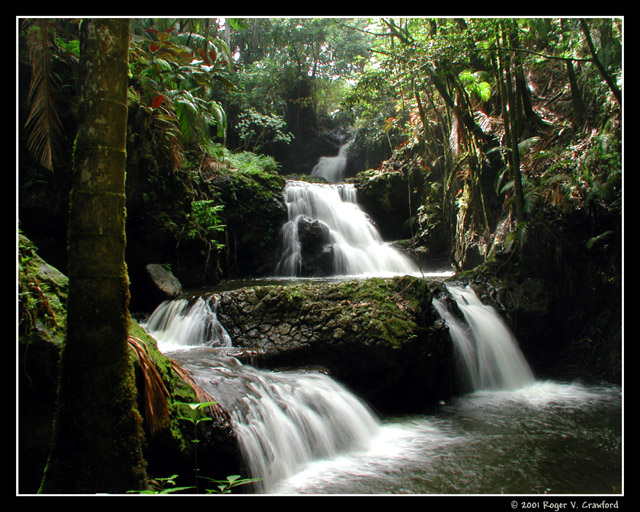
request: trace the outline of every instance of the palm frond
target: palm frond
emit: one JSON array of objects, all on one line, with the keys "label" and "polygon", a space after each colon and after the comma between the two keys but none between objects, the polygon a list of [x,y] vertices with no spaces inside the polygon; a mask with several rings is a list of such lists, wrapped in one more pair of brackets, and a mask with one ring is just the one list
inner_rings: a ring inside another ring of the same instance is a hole
[{"label": "palm frond", "polygon": [[160,374],[148,354],[145,343],[141,340],[133,336],[128,336],[128,344],[133,350],[140,364],[144,381],[144,416],[148,426],[149,432],[153,434],[159,431],[167,424],[169,417],[169,411],[168,402],[169,394]]},{"label": "palm frond", "polygon": [[60,149],[63,129],[54,99],[54,92],[56,88],[54,77],[51,71],[51,63],[52,55],[47,19],[39,19],[26,23],[26,38],[32,71],[31,81],[28,96],[30,107],[30,112],[25,125],[27,136],[27,148],[41,165],[48,169],[53,170],[54,160],[57,156]]}]

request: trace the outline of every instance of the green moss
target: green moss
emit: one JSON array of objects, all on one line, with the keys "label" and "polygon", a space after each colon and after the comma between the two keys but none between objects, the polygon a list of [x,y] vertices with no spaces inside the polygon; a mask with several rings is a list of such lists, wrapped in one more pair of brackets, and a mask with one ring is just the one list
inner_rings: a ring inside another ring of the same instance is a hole
[{"label": "green moss", "polygon": [[[24,469],[21,473],[23,483],[28,486],[27,492],[35,492],[48,452],[55,397],[58,384],[58,369],[60,353],[66,339],[66,307],[68,280],[66,276],[40,258],[33,243],[21,234],[18,245],[19,267],[19,290],[20,404],[21,454],[28,453],[22,460]],[[163,446],[171,446],[186,454],[192,445],[185,437],[189,435],[188,427],[178,419],[183,412],[179,403],[194,403],[198,401],[193,388],[176,373],[170,360],[158,350],[157,343],[134,319],[128,319],[128,333],[141,347],[145,365],[159,376],[166,390],[168,417],[162,432],[152,434],[164,439]],[[149,436],[149,419],[145,402],[149,398],[141,355],[132,348],[129,353],[133,364],[138,398],[138,409],[144,412],[144,425]],[[128,380],[124,385],[132,385],[134,380]],[[124,394],[124,388],[113,393]]]},{"label": "green moss", "polygon": [[416,302],[408,298],[407,289],[402,288],[403,280],[368,279],[343,283],[338,286],[338,290],[343,294],[345,298],[341,305],[341,311],[340,316],[353,322],[358,331],[368,333],[363,340],[366,343],[374,342],[386,344],[396,348],[417,336],[418,326],[416,322]]},{"label": "green moss", "polygon": [[19,270],[18,274],[19,324],[19,333],[21,342],[33,341],[39,339],[59,345],[63,342],[66,332],[66,304],[68,288],[68,279],[63,274],[40,258],[37,254],[35,245],[25,237],[20,234],[18,248],[18,258]]},{"label": "green moss", "polygon": [[282,287],[283,305],[281,312],[292,311],[301,317],[320,318],[326,320],[327,334],[335,340],[349,340],[366,345],[380,344],[397,348],[416,337],[419,329],[416,317],[419,291],[417,282],[400,279],[374,279],[352,280],[335,284],[319,283],[306,283],[292,286]]}]

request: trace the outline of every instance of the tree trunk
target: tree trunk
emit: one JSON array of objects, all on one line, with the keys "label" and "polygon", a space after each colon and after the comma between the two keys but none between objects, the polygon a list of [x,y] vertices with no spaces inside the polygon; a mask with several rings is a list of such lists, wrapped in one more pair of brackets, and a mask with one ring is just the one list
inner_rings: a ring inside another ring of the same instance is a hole
[{"label": "tree trunk", "polygon": [[127,341],[129,289],[125,260],[125,182],[129,23],[128,19],[92,19],[81,22],[81,73],[78,133],[74,153],[74,179],[71,197],[68,270],[69,278],[67,339],[62,352],[58,398],[51,451],[41,489],[45,493],[120,493],[144,487],[146,478],[141,446],[142,436],[140,416],[137,410],[133,372]]},{"label": "tree trunk", "polygon": [[573,65],[572,60],[566,60],[566,67],[569,80],[575,121],[576,126],[581,128],[584,125],[586,117],[586,110]]},{"label": "tree trunk", "polygon": [[614,79],[605,68],[604,66],[598,57],[595,47],[592,40],[589,27],[585,19],[580,19],[580,24],[592,57],[593,62],[599,71],[602,77],[605,81],[614,95],[619,105],[622,106],[622,100],[621,91],[616,84]]},{"label": "tree trunk", "polygon": [[[500,72],[499,83],[502,99],[501,97],[502,112],[505,130],[505,138],[509,148],[509,161],[514,181],[514,197],[517,223],[522,223],[525,219],[524,202],[521,173],[520,168],[520,158],[518,144],[516,111],[515,98],[512,86],[511,69],[511,60],[509,54],[505,53],[504,57],[498,56],[498,64]],[[501,43],[506,49],[508,39],[505,35],[504,28],[502,26],[502,39]]]}]

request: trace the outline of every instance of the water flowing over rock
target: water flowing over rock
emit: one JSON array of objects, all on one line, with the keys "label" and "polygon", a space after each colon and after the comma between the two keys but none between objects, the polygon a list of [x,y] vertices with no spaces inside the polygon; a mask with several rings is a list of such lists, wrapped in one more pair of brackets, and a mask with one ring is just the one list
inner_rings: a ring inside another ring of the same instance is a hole
[{"label": "water flowing over rock", "polygon": [[[275,493],[281,484],[292,485],[292,478],[324,460],[331,464],[349,457],[369,457],[386,437],[390,427],[383,418],[389,414],[421,413],[440,404],[445,412],[461,390],[455,383],[460,376],[471,379],[469,402],[452,406],[461,409],[467,403],[474,407],[466,413],[487,409],[500,421],[501,401],[525,400],[522,405],[513,406],[514,411],[551,400],[572,401],[578,389],[553,386],[551,392],[536,385],[533,375],[517,346],[517,341],[494,309],[482,303],[471,288],[409,276],[386,279],[355,279],[333,282],[309,281],[291,285],[266,285],[241,288],[191,299],[163,303],[150,319],[148,327],[163,347],[177,347],[173,340],[182,332],[196,333],[173,354],[203,390],[229,412],[248,475],[261,479],[250,491],[261,493]],[[426,453],[443,448],[442,443],[459,443],[460,436],[438,431],[438,424],[431,424],[420,436],[438,441],[431,447],[425,446]],[[455,356],[462,357],[464,365],[456,371]],[[195,329],[199,319],[207,328]]]},{"label": "water flowing over rock", "polygon": [[344,181],[347,164],[347,151],[350,143],[348,143],[340,147],[338,155],[330,157],[322,156],[316,165],[313,169],[311,175],[324,178],[331,183],[336,183]]},{"label": "water flowing over rock", "polygon": [[[331,185],[289,181],[285,188],[285,196],[288,210],[288,222],[283,226],[282,233],[283,245],[281,258],[277,266],[276,273],[281,276],[371,275],[375,276],[415,274],[419,273],[419,268],[411,259],[390,244],[384,242],[373,223],[363,210],[358,207],[355,187],[349,184]],[[316,221],[315,230],[322,232],[322,243],[314,243],[314,251],[309,251],[304,236],[309,233],[309,229],[301,228],[301,224],[309,226],[311,221]],[[321,261],[321,265],[309,263]]]},{"label": "water flowing over rock", "polygon": [[[450,338],[430,302],[433,291],[427,281],[409,276],[390,279],[368,279],[333,282],[306,282],[295,285],[268,285],[247,287],[218,293],[205,298],[167,302],[160,306],[150,318],[146,326],[162,346],[172,349],[188,348],[200,344],[215,348],[232,347],[231,352],[244,363],[272,369],[303,368],[322,368],[380,410],[413,409],[436,403],[452,393],[453,351]],[[207,333],[217,333],[217,341]]]},{"label": "water flowing over rock", "polygon": [[453,285],[448,285],[447,289],[462,312],[466,323],[456,317],[449,309],[444,300],[434,299],[434,305],[448,326],[461,364],[461,370],[472,391],[491,389],[496,390],[515,390],[532,383],[534,379],[531,369],[518,347],[518,343],[508,327],[493,308],[482,303],[478,298],[472,288]]},{"label": "water flowing over rock", "polygon": [[270,492],[279,481],[292,475],[308,464],[319,459],[329,459],[351,451],[366,448],[379,429],[379,420],[366,404],[327,375],[310,371],[267,372],[242,364],[235,358],[217,354],[214,362],[201,352],[198,361],[185,364],[200,386],[230,412],[246,465],[251,477],[260,479],[255,485],[256,492]]},{"label": "water flowing over rock", "polygon": [[157,339],[162,350],[173,350],[172,354],[204,390],[230,413],[249,474],[262,479],[256,486],[257,492],[268,492],[279,482],[313,461],[334,458],[354,450],[366,449],[379,428],[379,418],[370,405],[377,411],[395,411],[420,409],[451,396],[452,348],[446,329],[432,324],[437,318],[425,297],[431,297],[426,282],[417,278],[373,279],[291,285],[268,285],[237,289],[207,296],[164,302],[150,317],[146,328]]}]

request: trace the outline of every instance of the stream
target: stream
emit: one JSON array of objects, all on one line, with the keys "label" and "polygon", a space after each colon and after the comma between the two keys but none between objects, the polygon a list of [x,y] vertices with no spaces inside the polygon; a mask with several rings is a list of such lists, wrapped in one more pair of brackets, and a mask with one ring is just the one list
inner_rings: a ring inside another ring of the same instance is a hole
[{"label": "stream", "polygon": [[574,383],[537,382],[520,390],[507,392],[478,392],[460,397],[424,415],[381,420],[379,433],[372,439],[369,449],[353,452],[337,458],[312,464],[275,486],[274,492],[288,494],[469,494],[606,494],[621,492],[621,411],[619,390],[608,387],[589,387]]},{"label": "stream", "polygon": [[[559,382],[536,379],[519,349],[517,340],[493,308],[483,305],[471,289],[447,284],[450,304],[456,304],[463,317],[453,315],[445,301],[433,300],[433,305],[447,325],[460,363],[459,374],[469,387],[469,392],[415,416],[380,417],[366,403],[328,375],[313,371],[269,371],[244,365],[232,356],[233,341],[216,317],[215,295],[203,294],[195,300],[178,299],[162,303],[144,325],[163,351],[181,363],[199,385],[229,411],[250,477],[261,479],[254,492],[273,495],[374,495],[407,494],[427,495],[548,494],[620,494],[622,490],[622,390],[614,386],[596,386],[575,382]],[[284,248],[274,283],[299,282],[298,270],[304,255],[297,226],[302,216],[321,223],[332,245],[334,272],[329,279],[364,278],[370,275],[424,274],[405,255],[383,241],[365,214],[358,208],[353,188],[342,185],[313,185],[291,181],[285,190],[290,219],[283,229]],[[431,279],[444,279],[452,274],[447,269],[424,276]]]},{"label": "stream", "polygon": [[271,371],[245,366],[227,353],[234,345],[203,298],[188,306],[186,302],[165,303],[150,318],[146,328],[158,339],[161,350],[180,362],[198,383],[229,411],[241,444],[244,458],[252,477],[262,478],[255,492],[279,495],[332,494],[348,495],[395,494],[620,494],[622,485],[622,392],[617,386],[587,386],[581,383],[531,380],[514,389],[482,389],[459,396],[419,415],[382,418],[333,378],[314,371]]}]

